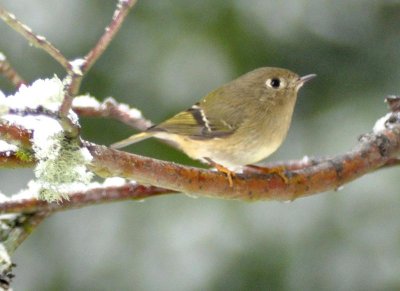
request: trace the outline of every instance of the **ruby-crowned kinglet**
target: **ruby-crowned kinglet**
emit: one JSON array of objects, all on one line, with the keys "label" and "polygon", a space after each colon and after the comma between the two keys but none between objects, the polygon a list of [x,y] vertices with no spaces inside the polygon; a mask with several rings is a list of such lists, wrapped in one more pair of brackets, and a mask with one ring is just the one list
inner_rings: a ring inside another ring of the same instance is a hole
[{"label": "ruby-crowned kinglet", "polygon": [[215,165],[220,165],[231,171],[238,171],[242,166],[255,163],[269,156],[281,145],[288,132],[298,92],[302,85],[317,75],[313,74],[300,77],[293,72],[282,68],[264,67],[252,71],[222,86],[208,94],[200,101],[187,110],[179,113],[164,122],[149,128],[143,132],[111,145],[112,148],[120,148],[151,137],[155,137],[171,141],[191,158]]}]

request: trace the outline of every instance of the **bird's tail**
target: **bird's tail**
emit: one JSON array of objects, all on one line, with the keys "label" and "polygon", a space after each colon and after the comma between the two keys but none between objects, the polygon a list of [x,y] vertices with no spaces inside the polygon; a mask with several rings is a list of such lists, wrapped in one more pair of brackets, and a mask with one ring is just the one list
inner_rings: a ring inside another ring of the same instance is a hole
[{"label": "bird's tail", "polygon": [[129,137],[128,138],[110,145],[111,148],[116,149],[122,148],[132,144],[143,140],[151,137],[155,134],[151,132],[142,132],[137,134],[136,134]]}]

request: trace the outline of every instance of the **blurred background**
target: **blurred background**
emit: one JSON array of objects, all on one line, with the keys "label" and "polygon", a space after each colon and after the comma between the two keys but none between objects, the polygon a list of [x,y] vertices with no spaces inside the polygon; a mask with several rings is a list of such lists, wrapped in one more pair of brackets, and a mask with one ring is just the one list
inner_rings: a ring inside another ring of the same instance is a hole
[{"label": "blurred background", "polygon": [[[368,175],[345,186],[341,191],[325,193],[289,203],[263,202],[250,203],[189,197],[183,194],[149,199],[143,202],[127,202],[98,206],[55,214],[44,222],[16,252],[14,259],[17,264],[14,286],[16,290],[400,290],[400,218],[399,167]],[[400,94],[400,2],[363,0],[339,1],[267,1],[263,0],[231,1],[220,0],[190,1],[178,0],[162,1],[139,1],[110,47],[92,69],[83,84],[82,93],[89,93],[100,100],[110,96],[141,110],[148,119],[158,122],[191,105],[212,89],[254,68],[265,66],[277,66],[291,69],[301,75],[315,73],[319,76],[302,89],[296,108],[293,122],[286,142],[269,160],[299,159],[306,155],[318,157],[342,153],[352,148],[360,134],[369,132],[376,120],[387,112],[384,97],[389,94]],[[34,30],[55,44],[70,59],[81,57],[92,47],[110,20],[117,1],[92,0],[24,1],[0,0],[1,4]],[[57,75],[62,78],[65,73],[56,62],[40,50],[30,47],[24,39],[4,24],[0,23],[0,49],[28,81]],[[110,144],[133,133],[132,129],[114,120],[82,119],[83,138],[97,143]],[[179,152],[155,140],[149,140],[127,148],[131,152],[184,164],[200,166]],[[31,170],[1,170],[0,175],[0,190],[9,195],[21,189],[32,176]],[[13,88],[1,78],[0,87],[6,94],[13,92]]]}]

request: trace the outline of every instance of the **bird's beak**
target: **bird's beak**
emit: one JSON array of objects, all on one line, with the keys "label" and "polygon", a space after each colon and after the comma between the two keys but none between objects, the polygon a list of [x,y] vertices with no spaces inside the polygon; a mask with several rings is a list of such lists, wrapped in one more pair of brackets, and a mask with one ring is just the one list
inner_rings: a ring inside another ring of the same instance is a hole
[{"label": "bird's beak", "polygon": [[308,74],[310,75],[306,75],[299,78],[299,83],[303,84],[313,79],[318,75],[315,74]]},{"label": "bird's beak", "polygon": [[317,76],[316,74],[308,74],[310,75],[306,75],[299,78],[298,81],[297,89],[301,88],[303,85],[305,83],[311,80]]}]

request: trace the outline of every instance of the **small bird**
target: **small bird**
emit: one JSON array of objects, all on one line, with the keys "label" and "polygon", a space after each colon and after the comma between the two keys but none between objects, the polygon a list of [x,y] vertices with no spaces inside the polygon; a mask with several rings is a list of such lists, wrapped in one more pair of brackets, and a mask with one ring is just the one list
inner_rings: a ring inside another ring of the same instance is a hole
[{"label": "small bird", "polygon": [[190,108],[177,114],[169,119],[144,131],[119,142],[112,144],[111,148],[121,148],[148,138],[153,137],[170,141],[190,157],[211,165],[228,174],[229,182],[232,186],[232,172],[240,171],[243,166],[253,164],[267,157],[277,150],[287,135],[299,89],[308,81],[314,78],[316,74],[311,74],[301,77],[290,70],[272,67],[264,67],[253,70],[226,84],[214,90]]}]

